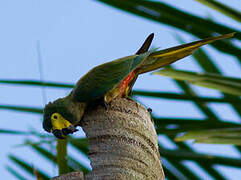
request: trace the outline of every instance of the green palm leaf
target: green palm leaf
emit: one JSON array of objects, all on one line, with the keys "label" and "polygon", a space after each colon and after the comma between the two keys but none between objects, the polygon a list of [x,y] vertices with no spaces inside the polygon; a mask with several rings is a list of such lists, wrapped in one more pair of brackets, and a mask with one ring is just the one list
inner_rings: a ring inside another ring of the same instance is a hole
[{"label": "green palm leaf", "polygon": [[[34,172],[34,168],[28,163],[22,159],[19,158],[13,155],[9,155],[9,157],[8,155],[9,159],[15,163],[20,167],[26,172],[34,177],[35,176]],[[38,171],[39,175],[44,179],[49,179],[49,176],[45,173],[39,170]]]},{"label": "green palm leaf", "polygon": [[228,144],[241,145],[241,129],[240,127],[236,127],[234,128],[229,128],[217,129],[213,129],[198,131],[190,131],[181,136],[175,138],[176,141],[183,141],[193,139],[196,141],[194,142],[203,143],[222,144]]},{"label": "green palm leaf", "polygon": [[217,74],[208,74],[191,72],[178,70],[175,70],[171,68],[165,68],[165,69],[154,73],[152,74],[167,76],[179,80],[187,81],[192,84],[209,88],[215,89],[225,93],[227,93],[240,96],[241,94],[241,79],[221,76]]},{"label": "green palm leaf", "polygon": [[195,0],[198,1],[200,3],[201,3],[217,11],[218,11],[223,14],[239,22],[241,22],[241,13],[232,8],[221,3],[217,1],[213,0]]},{"label": "green palm leaf", "polygon": [[19,180],[26,180],[26,178],[24,177],[11,167],[7,165],[6,167],[7,171],[9,171],[13,176]]}]

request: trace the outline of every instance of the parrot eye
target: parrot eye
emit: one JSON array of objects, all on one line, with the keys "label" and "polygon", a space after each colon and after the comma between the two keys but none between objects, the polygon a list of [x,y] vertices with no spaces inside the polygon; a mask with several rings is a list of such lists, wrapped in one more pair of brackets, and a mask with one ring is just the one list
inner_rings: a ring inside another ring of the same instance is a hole
[{"label": "parrot eye", "polygon": [[51,116],[51,120],[52,119],[56,120],[60,118],[59,116],[61,115],[57,113],[53,113]]}]

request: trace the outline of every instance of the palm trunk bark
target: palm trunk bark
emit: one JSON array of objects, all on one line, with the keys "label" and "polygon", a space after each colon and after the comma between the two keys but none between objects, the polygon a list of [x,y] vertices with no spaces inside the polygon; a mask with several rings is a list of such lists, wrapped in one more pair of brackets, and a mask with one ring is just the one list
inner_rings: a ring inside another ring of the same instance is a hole
[{"label": "palm trunk bark", "polygon": [[89,156],[91,163],[92,171],[84,177],[86,180],[99,179],[124,179],[122,180],[131,179],[151,179],[160,180],[164,179],[164,174],[161,163],[157,140],[157,135],[149,112],[141,105],[132,100],[122,98],[111,102],[107,107],[100,106],[89,108],[86,112],[81,125],[86,134],[89,144]]}]

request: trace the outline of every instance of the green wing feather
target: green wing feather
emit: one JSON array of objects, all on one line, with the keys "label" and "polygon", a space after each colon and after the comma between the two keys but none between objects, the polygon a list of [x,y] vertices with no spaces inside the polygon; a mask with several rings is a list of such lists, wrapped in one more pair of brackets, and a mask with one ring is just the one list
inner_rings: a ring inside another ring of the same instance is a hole
[{"label": "green wing feather", "polygon": [[109,91],[119,84],[128,74],[134,70],[139,67],[140,64],[149,56],[152,51],[139,55],[135,55],[129,56],[115,60],[114,61],[102,64],[96,67],[91,70],[78,81],[73,91],[73,100],[79,102],[87,102],[102,97]]}]

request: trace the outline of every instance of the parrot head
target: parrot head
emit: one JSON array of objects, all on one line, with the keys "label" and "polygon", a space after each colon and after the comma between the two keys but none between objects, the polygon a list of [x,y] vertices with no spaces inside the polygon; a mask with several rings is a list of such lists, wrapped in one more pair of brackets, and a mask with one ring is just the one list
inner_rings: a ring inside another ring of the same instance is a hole
[{"label": "parrot head", "polygon": [[82,109],[82,114],[79,108],[79,106],[77,106],[67,99],[65,98],[60,98],[55,101],[47,104],[44,109],[44,115],[43,126],[44,130],[55,135],[56,138],[63,139],[69,134],[72,134],[77,131],[76,127],[79,123],[81,118],[83,115],[83,111]]}]

